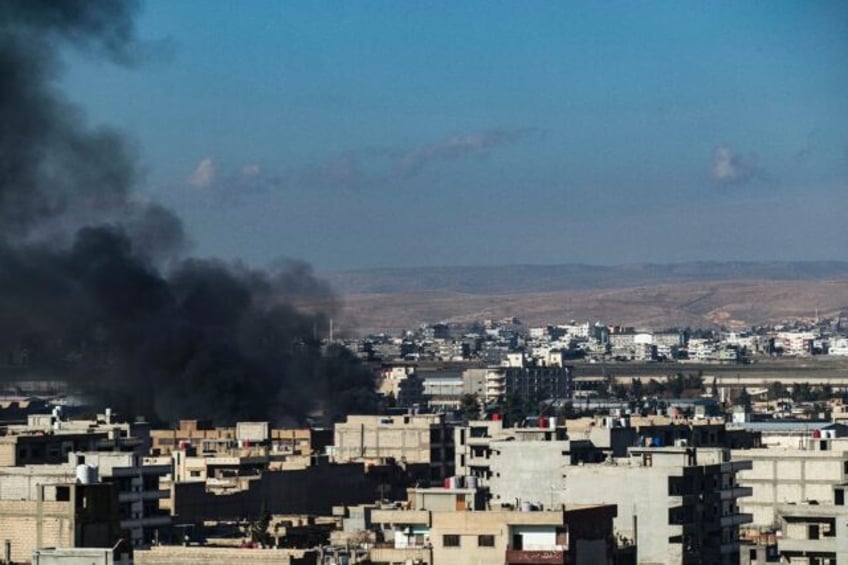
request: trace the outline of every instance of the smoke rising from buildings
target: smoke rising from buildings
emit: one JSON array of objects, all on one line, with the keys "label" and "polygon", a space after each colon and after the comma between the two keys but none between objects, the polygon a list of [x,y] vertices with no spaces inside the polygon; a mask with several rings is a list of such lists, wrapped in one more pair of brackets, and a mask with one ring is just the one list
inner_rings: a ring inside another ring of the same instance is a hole
[{"label": "smoke rising from buildings", "polygon": [[[129,415],[138,414],[169,422],[181,417],[209,418],[222,423],[251,418],[295,422],[320,409],[331,419],[345,411],[370,408],[375,400],[371,375],[341,348],[323,355],[314,336],[315,327],[325,328],[334,299],[327,285],[315,279],[309,266],[298,262],[280,263],[265,272],[219,261],[181,258],[186,241],[180,220],[166,209],[133,196],[137,177],[134,156],[118,133],[88,127],[78,110],[62,98],[56,87],[59,51],[68,45],[122,64],[133,62],[137,43],[132,25],[137,3],[105,0],[8,0],[0,5],[0,182],[0,355],[0,364],[27,365],[30,375],[65,379]],[[306,312],[293,306],[306,302],[312,307]]]}]

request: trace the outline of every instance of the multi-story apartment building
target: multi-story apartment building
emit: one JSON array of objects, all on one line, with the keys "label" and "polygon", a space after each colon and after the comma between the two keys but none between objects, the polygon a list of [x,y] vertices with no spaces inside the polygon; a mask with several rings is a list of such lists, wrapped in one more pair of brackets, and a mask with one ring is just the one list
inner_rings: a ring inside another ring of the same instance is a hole
[{"label": "multi-story apartment building", "polygon": [[838,499],[839,504],[779,504],[776,509],[779,517],[776,525],[780,535],[777,539],[778,551],[781,563],[788,563],[802,565],[835,565],[848,562],[848,529],[845,525],[848,520],[848,508],[844,504],[844,493],[834,497]]},{"label": "multi-story apartment building", "polygon": [[168,455],[177,450],[190,450],[200,455],[232,455],[243,450],[249,450],[252,455],[265,455],[269,460],[294,455],[309,456],[323,451],[332,441],[332,431],[307,428],[271,428],[267,422],[238,422],[235,427],[214,427],[208,422],[193,420],[180,420],[179,425],[176,429],[154,430],[150,432],[152,443],[152,453],[156,455]]},{"label": "multi-story apartment building", "polygon": [[806,437],[797,438],[795,447],[777,447],[754,449],[732,450],[732,458],[752,461],[752,466],[748,469],[740,471],[738,478],[739,484],[752,489],[752,495],[739,502],[742,511],[753,515],[752,527],[776,527],[779,520],[778,508],[782,505],[809,502],[814,504],[835,505],[835,493],[842,493],[841,489],[833,490],[836,486],[848,483],[848,439],[838,438],[814,438],[808,433]]},{"label": "multi-story apartment building", "polygon": [[489,482],[493,504],[535,504],[548,508],[562,505],[600,503],[617,505],[616,534],[636,545],[639,563],[737,563],[739,556],[739,526],[750,521],[750,516],[739,512],[737,499],[750,494],[750,488],[740,487],[736,480],[737,471],[751,467],[748,461],[731,462],[729,450],[720,448],[667,447],[661,448],[630,448],[627,458],[609,458],[605,463],[586,463],[584,458],[577,457],[561,441],[549,442],[549,455],[544,457],[545,442],[493,442],[490,463],[492,478]]},{"label": "multi-story apartment building", "polygon": [[486,510],[465,505],[461,509],[455,506],[455,499],[472,496],[473,489],[411,489],[409,503],[403,508],[373,509],[369,518],[384,541],[377,544],[369,553],[370,562],[376,564],[407,563],[473,565],[492,565],[592,563],[603,564],[612,563],[614,552],[612,521],[617,511],[613,505],[576,505],[564,510]]},{"label": "multi-story apartment building", "polygon": [[4,472],[0,476],[0,534],[4,544],[4,560],[8,558],[10,563],[29,563],[35,550],[50,547],[113,547],[121,537],[118,521],[117,494],[111,484],[77,484],[72,470],[69,476],[65,469],[58,472],[40,470],[29,467],[17,467],[17,475]]},{"label": "multi-story apartment building", "polygon": [[540,365],[527,363],[522,354],[511,355],[505,366],[488,368],[485,377],[485,401],[491,402],[511,396],[532,404],[536,404],[543,401],[571,399],[573,395],[573,367],[566,365]]},{"label": "multi-story apartment building", "polygon": [[[160,488],[159,480],[172,471],[170,465],[146,465],[143,460],[149,441],[147,426],[116,422],[109,410],[93,420],[64,420],[59,413],[30,416],[26,425],[9,426],[4,429],[5,435],[0,437],[0,476],[7,494],[25,484],[32,498],[38,485],[54,481],[56,476],[74,479],[78,470],[82,473],[80,477],[90,483],[112,483],[117,494],[117,505],[120,528],[129,533],[129,542],[138,547],[151,543],[158,529],[170,526],[170,517],[159,509],[159,501],[168,498],[168,492]],[[140,436],[133,435],[136,430],[141,430]]]},{"label": "multi-story apartment building", "polygon": [[369,461],[380,462],[391,459],[408,468],[416,466],[424,469],[424,478],[434,485],[442,484],[444,478],[453,475],[454,459],[453,427],[447,424],[443,414],[410,414],[398,416],[379,416],[349,415],[344,423],[336,423],[334,433],[333,459],[337,462]]}]

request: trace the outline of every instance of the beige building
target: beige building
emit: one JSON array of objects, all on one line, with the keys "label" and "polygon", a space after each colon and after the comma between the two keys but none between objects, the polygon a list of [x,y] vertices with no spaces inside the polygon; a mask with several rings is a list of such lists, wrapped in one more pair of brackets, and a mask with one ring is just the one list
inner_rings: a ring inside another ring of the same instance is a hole
[{"label": "beige building", "polygon": [[444,414],[424,414],[422,415],[378,416],[351,415],[347,417],[346,422],[335,424],[333,457],[336,462],[379,462],[391,459],[405,466],[419,465],[425,468],[425,476],[432,485],[441,485],[444,478],[453,475],[454,460],[453,428],[445,423]]},{"label": "beige building", "polygon": [[331,441],[332,433],[328,430],[318,430],[307,428],[271,428],[267,422],[238,422],[235,427],[214,427],[208,422],[196,420],[181,420],[177,429],[151,430],[152,452],[159,455],[167,455],[176,450],[190,450],[200,455],[211,455],[222,454],[229,455],[249,453],[253,455],[263,454],[272,458],[290,455],[298,455],[309,456],[322,451]]},{"label": "beige building", "polygon": [[12,562],[29,562],[35,550],[48,547],[112,547],[119,538],[117,493],[111,484],[82,485],[63,481],[64,477],[57,476],[60,482],[34,484],[34,494],[29,490],[21,491],[19,499],[0,498],[0,539],[9,541]]},{"label": "beige building", "polygon": [[[572,463],[573,447],[561,441],[541,442],[512,441],[493,445],[491,490],[493,507],[496,503],[570,508],[574,504],[613,504],[619,508],[615,524],[616,534],[623,545],[636,545],[638,563],[685,564],[689,563],[736,564],[739,558],[739,526],[750,521],[750,516],[739,512],[737,500],[751,493],[750,489],[740,488],[736,481],[736,472],[751,466],[747,461],[731,462],[729,450],[717,448],[670,447],[666,448],[630,448],[628,457],[608,459],[605,463]],[[542,456],[546,443],[550,452]]]},{"label": "beige building", "polygon": [[778,546],[781,562],[796,565],[835,565],[848,562],[848,529],[845,524],[848,519],[848,508],[842,504],[838,505],[826,504],[780,504],[777,508],[779,519],[778,525],[779,529]]},{"label": "beige building", "polygon": [[848,482],[848,439],[814,439],[809,437],[795,444],[799,447],[775,447],[732,451],[733,460],[744,459],[752,462],[751,468],[741,471],[738,476],[739,484],[752,489],[752,495],[740,501],[741,510],[752,515],[752,527],[776,527],[779,521],[778,507],[783,504],[817,503],[823,505],[834,504],[834,486]]},{"label": "beige building", "polygon": [[[612,563],[614,547],[611,524],[617,510],[611,505],[572,506],[566,510],[524,512],[512,510],[468,511],[418,508],[411,499],[410,509],[373,510],[370,521],[380,530],[385,541],[376,545],[369,553],[373,564],[414,563],[464,565],[560,564],[573,563],[597,564]],[[427,489],[432,490],[430,504],[445,506],[433,499],[440,495],[449,501],[458,496],[466,496],[465,489],[454,492],[449,489]]]}]

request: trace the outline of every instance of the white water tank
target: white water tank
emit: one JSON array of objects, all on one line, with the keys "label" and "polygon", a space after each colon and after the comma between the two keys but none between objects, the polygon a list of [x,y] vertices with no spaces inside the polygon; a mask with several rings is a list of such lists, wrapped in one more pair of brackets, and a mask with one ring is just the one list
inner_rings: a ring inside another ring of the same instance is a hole
[{"label": "white water tank", "polygon": [[77,483],[86,485],[90,484],[94,484],[98,482],[98,470],[97,466],[86,464],[79,464],[76,468],[76,477]]},{"label": "white water tank", "polygon": [[478,481],[476,476],[467,476],[466,478],[466,482],[467,488],[472,489],[477,489],[478,485]]}]

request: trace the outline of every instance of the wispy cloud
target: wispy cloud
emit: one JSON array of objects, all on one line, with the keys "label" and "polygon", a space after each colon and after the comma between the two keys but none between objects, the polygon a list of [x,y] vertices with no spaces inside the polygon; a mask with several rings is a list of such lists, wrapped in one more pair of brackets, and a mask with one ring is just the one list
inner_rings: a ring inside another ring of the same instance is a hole
[{"label": "wispy cloud", "polygon": [[717,183],[725,185],[746,183],[756,177],[760,173],[757,155],[752,154],[748,155],[740,154],[727,145],[720,145],[714,148],[712,157],[711,172],[712,179]]},{"label": "wispy cloud", "polygon": [[426,166],[439,161],[455,160],[479,156],[487,156],[493,148],[517,142],[530,136],[539,134],[540,130],[533,128],[524,128],[513,130],[499,129],[451,136],[433,144],[416,148],[403,153],[397,161],[396,165],[398,174],[404,177],[414,176],[423,170]]},{"label": "wispy cloud", "polygon": [[254,162],[249,162],[224,174],[219,173],[217,163],[207,156],[198,163],[189,178],[190,184],[229,201],[251,194],[288,187],[306,187],[337,188],[355,190],[407,180],[421,174],[425,169],[434,168],[441,162],[487,157],[498,148],[513,144],[534,136],[541,136],[545,132],[537,128],[496,129],[453,135],[430,144],[412,148],[368,148],[344,152],[315,165],[301,168],[291,168],[275,174],[269,174],[263,166]]},{"label": "wispy cloud", "polygon": [[[308,186],[329,187],[338,187],[348,189],[358,189],[370,185],[380,184],[385,181],[385,172],[374,166],[375,162],[385,159],[388,151],[380,150],[368,150],[366,151],[352,151],[341,154],[315,166],[304,169],[298,177],[297,181]],[[367,167],[370,172],[366,172]]]},{"label": "wispy cloud", "polygon": [[346,152],[308,169],[302,174],[300,180],[308,185],[350,188],[359,188],[412,178],[422,173],[425,169],[434,167],[440,162],[486,157],[497,148],[518,142],[533,136],[542,135],[544,131],[537,128],[496,129],[453,135],[431,144],[411,148],[375,148]]},{"label": "wispy cloud", "polygon": [[189,183],[196,187],[203,188],[208,186],[215,180],[215,165],[211,157],[207,156],[199,161],[189,179]]}]

